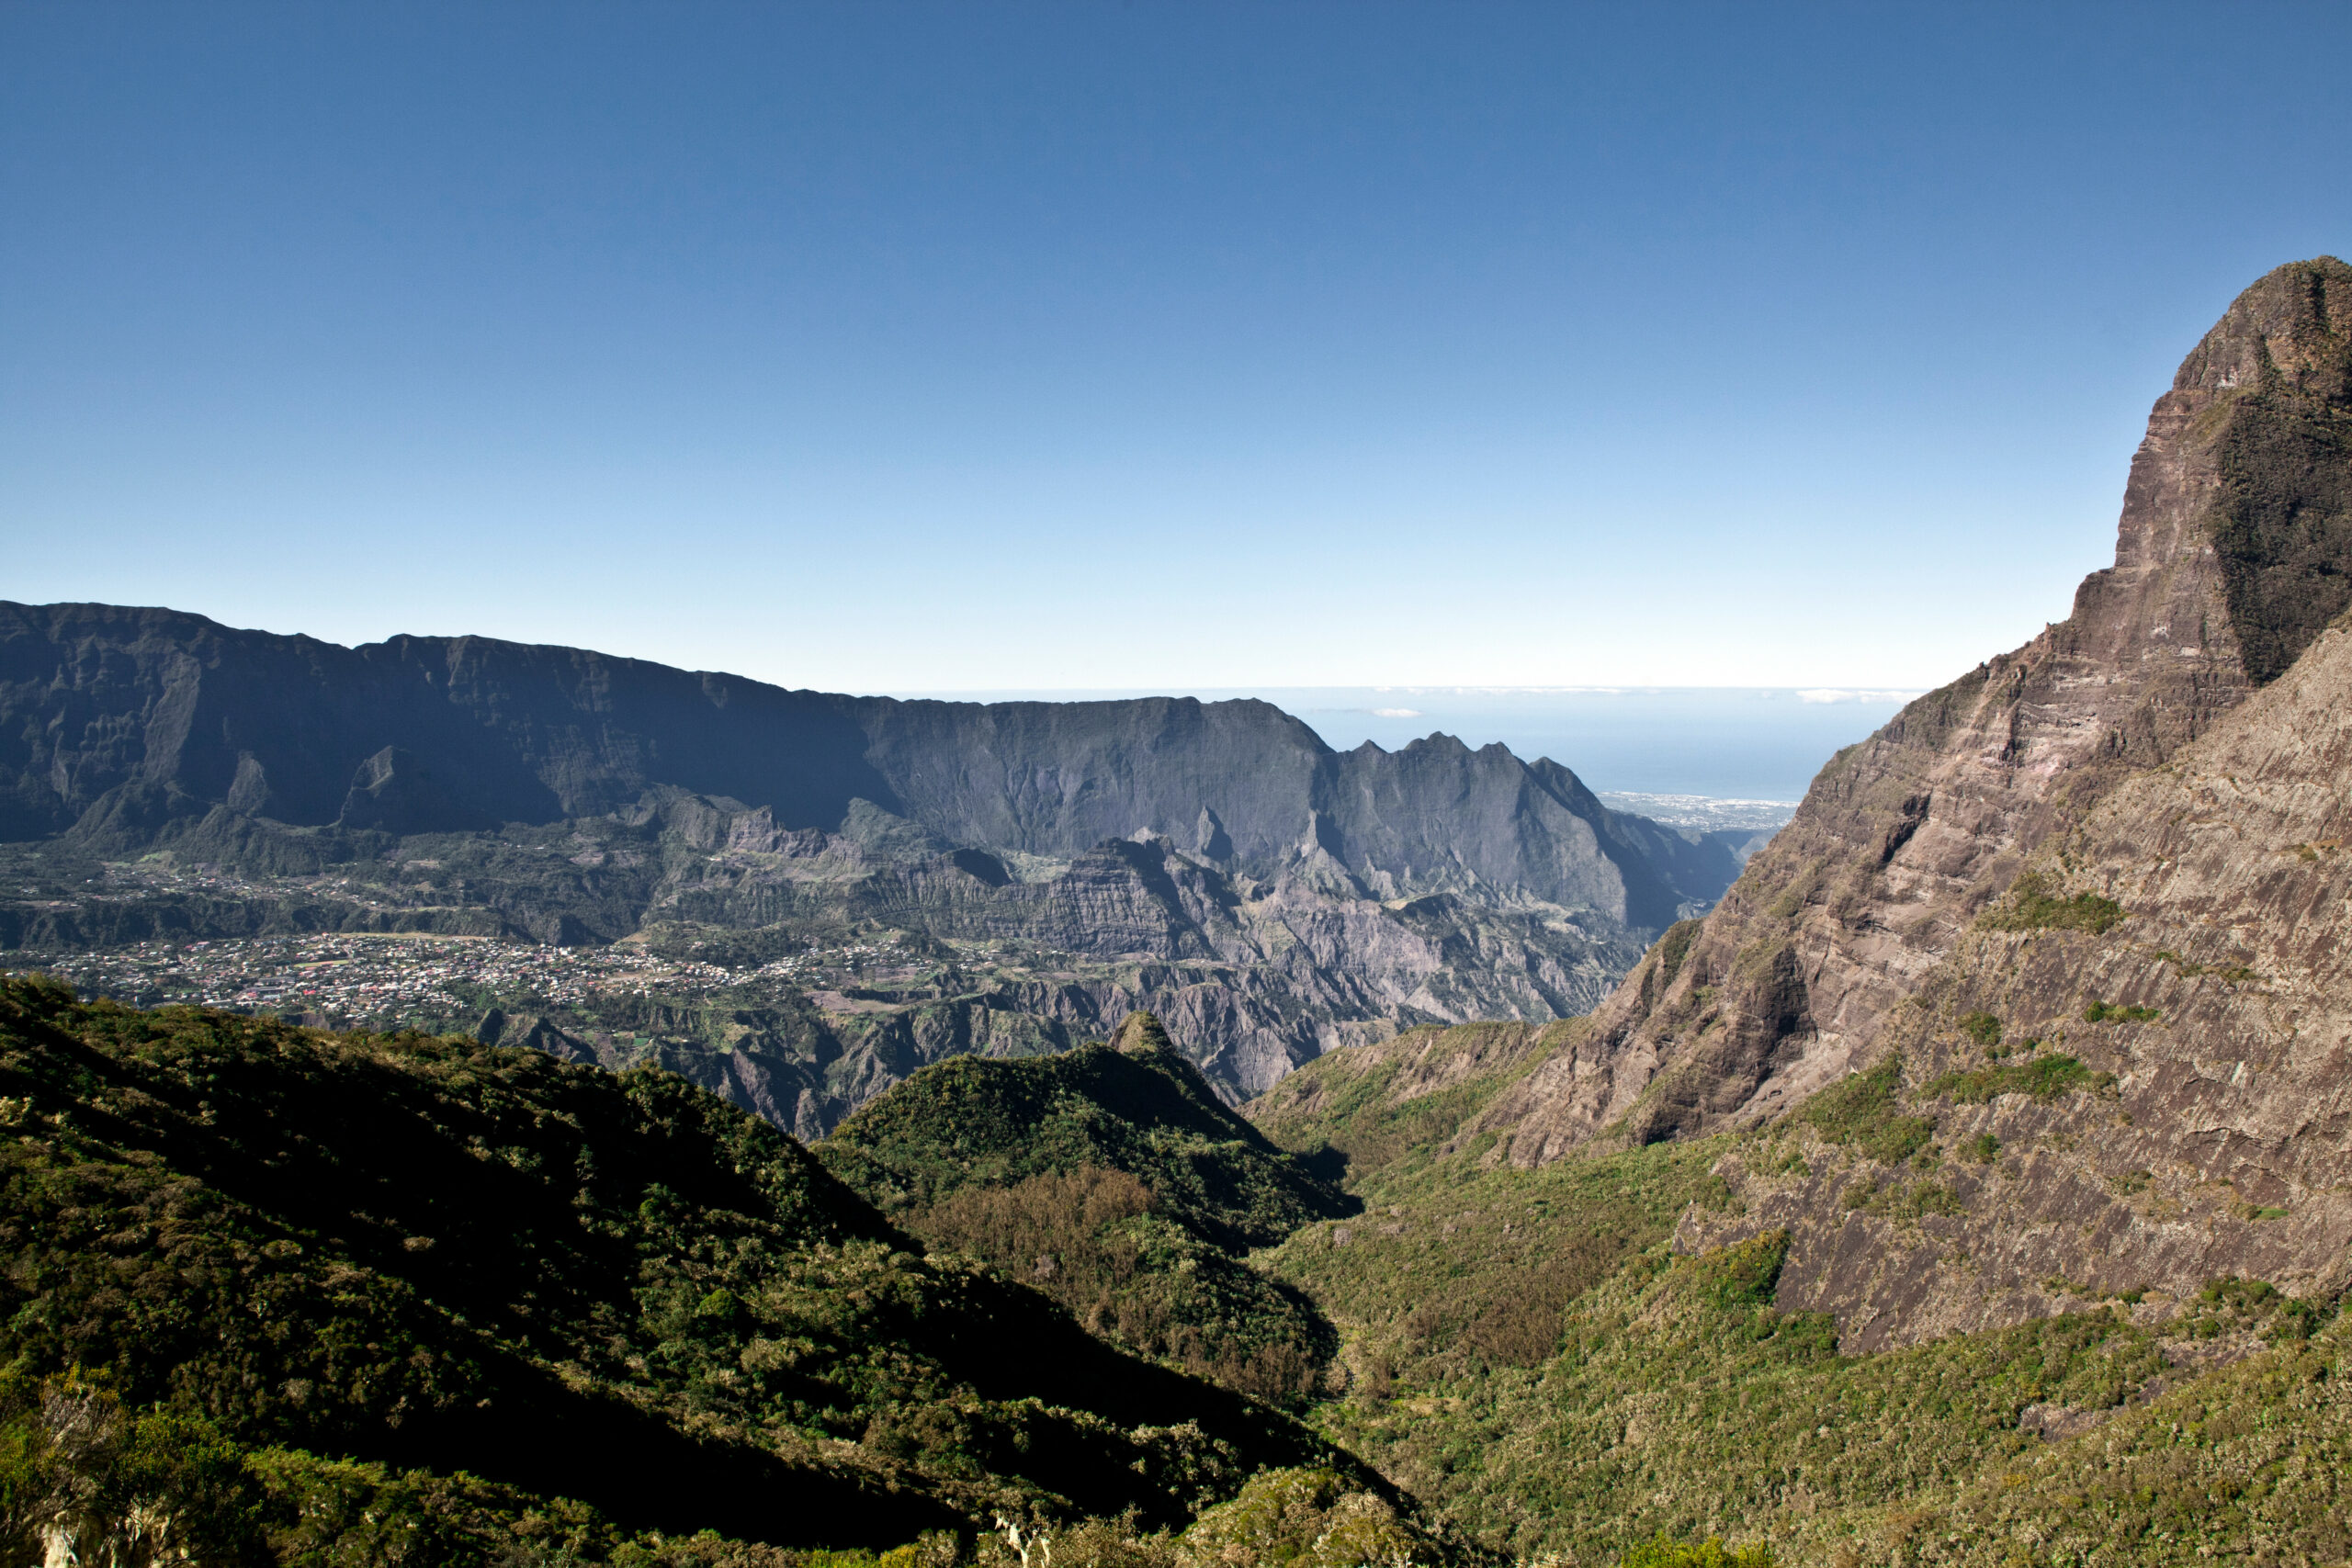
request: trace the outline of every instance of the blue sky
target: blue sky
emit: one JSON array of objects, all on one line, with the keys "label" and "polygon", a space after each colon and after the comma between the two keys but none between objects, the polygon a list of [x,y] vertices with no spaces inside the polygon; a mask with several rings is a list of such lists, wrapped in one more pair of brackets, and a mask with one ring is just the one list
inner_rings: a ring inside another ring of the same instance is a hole
[{"label": "blue sky", "polygon": [[2124,472],[2151,400],[2233,292],[2278,262],[2352,249],[2352,6],[1574,6],[1563,5],[152,6],[0,4],[0,597],[171,604],[241,624],[356,642],[409,630],[565,642],[826,689],[1623,683],[1912,686],[1938,683],[2064,615],[2079,575],[2109,559]]}]

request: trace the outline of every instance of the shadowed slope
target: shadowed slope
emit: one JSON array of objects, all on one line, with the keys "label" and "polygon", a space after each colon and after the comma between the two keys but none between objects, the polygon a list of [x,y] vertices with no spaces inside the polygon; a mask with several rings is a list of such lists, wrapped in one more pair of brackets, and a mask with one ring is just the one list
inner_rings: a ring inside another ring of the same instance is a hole
[{"label": "shadowed slope", "polygon": [[85,1004],[39,982],[0,987],[0,1097],[17,1134],[0,1152],[0,1224],[16,1261],[0,1289],[0,1351],[35,1372],[106,1368],[132,1399],[175,1401],[208,1415],[236,1439],[478,1474],[540,1494],[577,1497],[631,1525],[793,1543],[896,1542],[933,1525],[982,1525],[1003,1505],[1179,1520],[1266,1463],[1347,1463],[1299,1427],[1224,1392],[1116,1354],[1035,1293],[978,1270],[912,1257],[902,1235],[776,1130],[663,1073],[607,1073],[454,1040],[339,1037],[187,1009],[148,1014]]},{"label": "shadowed slope", "polygon": [[1305,1300],[1245,1266],[1242,1252],[1279,1241],[1304,1224],[1352,1212],[1354,1205],[1223,1104],[1148,1013],[1129,1017],[1115,1040],[1048,1057],[1003,1061],[961,1058],[926,1067],[848,1119],[816,1152],[829,1168],[933,1244],[985,1258],[1063,1301],[1094,1328],[1132,1348],[1202,1371],[1261,1397],[1288,1401],[1312,1393],[1334,1347],[1329,1326]]}]

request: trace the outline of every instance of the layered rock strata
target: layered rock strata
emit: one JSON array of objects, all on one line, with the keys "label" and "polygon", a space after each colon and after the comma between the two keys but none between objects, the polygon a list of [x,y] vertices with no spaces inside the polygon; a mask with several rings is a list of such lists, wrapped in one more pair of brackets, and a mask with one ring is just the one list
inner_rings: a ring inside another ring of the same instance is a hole
[{"label": "layered rock strata", "polygon": [[1645,1141],[1751,1123],[1791,1107],[1883,1049],[1892,1011],[1922,986],[2036,850],[2132,776],[2171,760],[2294,660],[2352,597],[2352,266],[2324,258],[2277,268],[2245,292],[2191,353],[2153,412],[2126,488],[2115,565],[2085,580],[2068,619],[1911,705],[1871,739],[1838,755],[1817,777],[1799,812],[1702,923],[1676,927],[1614,992],[1583,1041],[1532,1074],[1490,1108],[1483,1126],[1510,1135],[1509,1157],[1523,1165],[1553,1160],[1597,1139]]},{"label": "layered rock strata", "polygon": [[1805,1123],[1720,1166],[1740,1198],[1738,1217],[1688,1215],[1681,1240],[1691,1247],[1780,1226],[1792,1238],[1779,1292],[1783,1309],[1836,1312],[1849,1349],[1866,1349],[2108,1302],[2160,1324],[2215,1279],[2241,1276],[2324,1301],[2352,1283],[2352,631],[2339,622],[2278,679],[2161,766],[2118,784],[2088,815],[2043,843],[2021,891],[1995,904],[1880,1025],[1876,1072],[1889,1087],[1875,1135],[1833,1140]]}]

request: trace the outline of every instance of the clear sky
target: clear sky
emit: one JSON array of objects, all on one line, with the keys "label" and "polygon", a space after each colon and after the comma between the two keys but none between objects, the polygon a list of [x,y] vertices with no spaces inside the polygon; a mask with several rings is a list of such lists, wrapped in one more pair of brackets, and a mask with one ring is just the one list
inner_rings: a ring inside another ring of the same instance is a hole
[{"label": "clear sky", "polygon": [[0,597],[156,603],[350,643],[408,630],[559,641],[833,690],[1600,683],[1913,686],[1938,683],[2064,614],[2075,581],[2109,558],[2124,471],[2152,399],[2234,291],[2277,263],[2352,248],[2352,6],[1956,6],[1070,5],[37,5],[0,3]]}]

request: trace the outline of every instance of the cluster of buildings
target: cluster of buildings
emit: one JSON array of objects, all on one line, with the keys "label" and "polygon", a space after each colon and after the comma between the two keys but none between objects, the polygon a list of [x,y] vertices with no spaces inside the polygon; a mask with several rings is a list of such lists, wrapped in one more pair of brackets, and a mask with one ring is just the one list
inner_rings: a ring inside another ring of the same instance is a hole
[{"label": "cluster of buildings", "polygon": [[733,968],[693,957],[665,956],[632,942],[602,947],[559,947],[496,939],[414,934],[332,934],[184,942],[151,942],[112,950],[48,955],[15,955],[14,969],[36,968],[66,980],[85,997],[107,996],[138,1007],[187,1003],[351,1027],[388,1028],[466,1018],[491,1003],[594,1012],[602,1002],[636,996],[687,1000],[744,987],[791,989],[840,984],[887,951],[865,945],[805,951],[754,967]]}]

